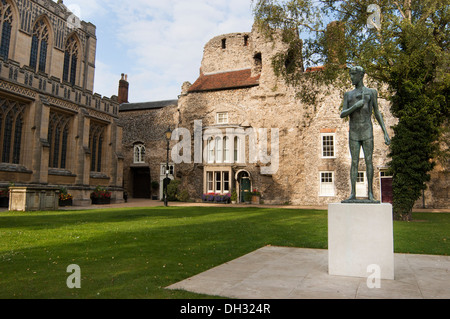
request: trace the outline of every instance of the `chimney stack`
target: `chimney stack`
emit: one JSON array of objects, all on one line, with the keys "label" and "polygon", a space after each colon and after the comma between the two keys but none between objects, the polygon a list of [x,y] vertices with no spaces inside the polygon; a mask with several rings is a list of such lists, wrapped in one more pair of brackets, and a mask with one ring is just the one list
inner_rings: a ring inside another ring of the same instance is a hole
[{"label": "chimney stack", "polygon": [[125,103],[129,103],[128,100],[129,82],[128,84],[127,78],[128,76],[122,73],[121,76],[121,78],[119,82],[118,96],[118,100],[119,104]]}]

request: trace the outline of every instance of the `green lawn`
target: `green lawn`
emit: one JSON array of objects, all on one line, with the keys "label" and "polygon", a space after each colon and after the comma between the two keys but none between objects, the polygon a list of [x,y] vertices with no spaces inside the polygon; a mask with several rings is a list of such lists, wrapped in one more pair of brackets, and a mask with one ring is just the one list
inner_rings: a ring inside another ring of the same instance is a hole
[{"label": "green lawn", "polygon": [[[165,287],[267,245],[315,248],[327,249],[327,211],[262,208],[211,207],[165,207],[77,211],[39,212],[22,213],[16,212],[0,212],[0,298],[198,298],[207,297],[180,291],[166,291]],[[449,238],[450,214],[415,213],[416,222],[394,222],[395,252],[449,255],[450,251]],[[81,289],[69,289],[66,285],[67,274],[66,267],[75,263],[81,267]]]}]

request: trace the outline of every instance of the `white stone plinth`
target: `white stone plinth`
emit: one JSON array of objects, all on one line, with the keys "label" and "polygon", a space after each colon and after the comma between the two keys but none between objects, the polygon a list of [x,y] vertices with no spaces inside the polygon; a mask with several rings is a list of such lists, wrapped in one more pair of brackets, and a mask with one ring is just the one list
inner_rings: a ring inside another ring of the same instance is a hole
[{"label": "white stone plinth", "polygon": [[374,274],[374,268],[370,268],[368,273],[368,267],[374,265],[379,266],[380,275],[380,279],[394,279],[393,223],[392,210],[392,204],[351,204],[336,203],[328,205],[328,258],[329,274],[334,275],[360,277],[367,277]]}]

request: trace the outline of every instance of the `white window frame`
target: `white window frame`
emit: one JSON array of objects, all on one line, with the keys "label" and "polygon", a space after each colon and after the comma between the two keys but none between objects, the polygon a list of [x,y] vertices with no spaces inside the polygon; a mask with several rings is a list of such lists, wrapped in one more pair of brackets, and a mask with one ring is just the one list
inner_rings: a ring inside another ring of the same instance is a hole
[{"label": "white window frame", "polygon": [[[319,196],[326,197],[331,197],[335,196],[335,173],[332,171],[323,171],[319,172]],[[326,178],[330,178],[331,176],[331,182],[324,182],[323,179]],[[324,176],[324,174],[328,174],[328,176]]]},{"label": "white window frame", "polygon": [[230,172],[228,171],[223,171],[222,174],[222,190],[224,194],[226,194],[230,192]]},{"label": "white window frame", "polygon": [[207,162],[210,163],[214,163],[215,159],[215,139],[212,137],[211,137],[207,139],[206,144],[207,142],[206,148],[207,146]]},{"label": "white window frame", "polygon": [[[320,138],[320,144],[321,158],[336,158],[336,133],[321,133]],[[326,147],[330,147],[329,145],[325,145],[324,140],[324,139],[328,137],[332,137],[332,149],[333,155],[324,155],[325,152],[329,152],[330,151],[326,149]]]},{"label": "white window frame", "polygon": [[[169,169],[168,175],[171,176],[175,175],[174,174],[174,165],[173,163],[169,163],[168,167]],[[164,163],[160,165],[161,169],[160,174],[161,176],[165,176],[166,174],[166,163]]]},{"label": "white window frame", "polygon": [[214,139],[215,143],[215,162],[218,163],[222,163],[223,159],[223,140],[221,137],[217,137]]},{"label": "white window frame", "polygon": [[221,170],[211,170],[206,172],[206,192],[208,193],[221,194],[225,194],[230,193],[231,189],[231,172],[226,170],[225,171]]},{"label": "white window frame", "polygon": [[216,123],[219,124],[227,124],[229,123],[228,112],[217,112],[216,115]]},{"label": "white window frame", "polygon": [[146,149],[144,145],[142,144],[135,144],[133,150],[133,163],[137,164],[141,164],[145,163],[145,157]]},{"label": "white window frame", "polygon": [[220,171],[214,171],[214,177],[215,189],[215,193],[222,193],[223,186],[222,183],[222,172]]},{"label": "white window frame", "polygon": [[234,136],[233,141],[233,163],[239,163],[243,162],[241,160],[241,137],[239,136]]},{"label": "white window frame", "polygon": [[230,138],[227,136],[226,135],[223,139],[223,162],[225,163],[229,163],[231,162],[230,155]]},{"label": "white window frame", "polygon": [[214,172],[212,171],[207,171],[206,173],[207,193],[215,193],[214,188],[215,181],[214,180]]}]

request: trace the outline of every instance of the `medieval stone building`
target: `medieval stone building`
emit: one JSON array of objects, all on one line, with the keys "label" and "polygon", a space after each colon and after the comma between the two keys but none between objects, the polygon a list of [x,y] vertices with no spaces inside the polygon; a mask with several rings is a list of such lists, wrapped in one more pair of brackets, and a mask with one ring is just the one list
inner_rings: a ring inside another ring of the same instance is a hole
[{"label": "medieval stone building", "polygon": [[12,183],[16,186],[44,186],[65,187],[74,196],[74,205],[90,204],[90,194],[96,186],[103,186],[111,191],[113,200],[119,201],[123,200],[122,177],[122,130],[118,123],[119,104],[116,97],[106,98],[93,92],[96,48],[96,28],[93,24],[81,21],[65,7],[61,0],[56,3],[50,0],[0,0],[0,11],[0,183],[4,188]]},{"label": "medieval stone building", "polygon": [[[122,103],[120,109],[120,117],[124,130],[124,187],[133,197],[162,197],[162,187],[152,190],[151,183],[156,181],[161,186],[166,173],[167,149],[164,133],[169,127],[173,132],[169,155],[169,178],[181,180],[180,189],[187,191],[191,200],[200,201],[203,194],[229,194],[235,190],[239,201],[243,201],[245,193],[256,190],[261,193],[264,203],[271,204],[322,205],[343,200],[349,195],[351,158],[348,146],[348,123],[340,118],[340,106],[342,102],[343,92],[333,88],[319,98],[316,105],[305,105],[296,96],[296,90],[274,74],[272,60],[276,54],[287,50],[286,46],[279,40],[269,41],[254,29],[250,32],[228,34],[215,37],[205,45],[199,78],[192,84],[188,82],[184,83],[178,100],[142,103]],[[384,144],[383,131],[374,120],[375,147],[374,156],[374,196],[384,202],[392,201],[391,184],[392,178],[387,175],[388,147]],[[444,191],[429,191],[427,206],[448,206],[448,183],[439,178],[434,181],[444,187]],[[362,150],[356,196],[363,197],[368,196],[364,157]],[[391,137],[395,119],[390,115],[388,102],[380,98],[378,103]]]}]

